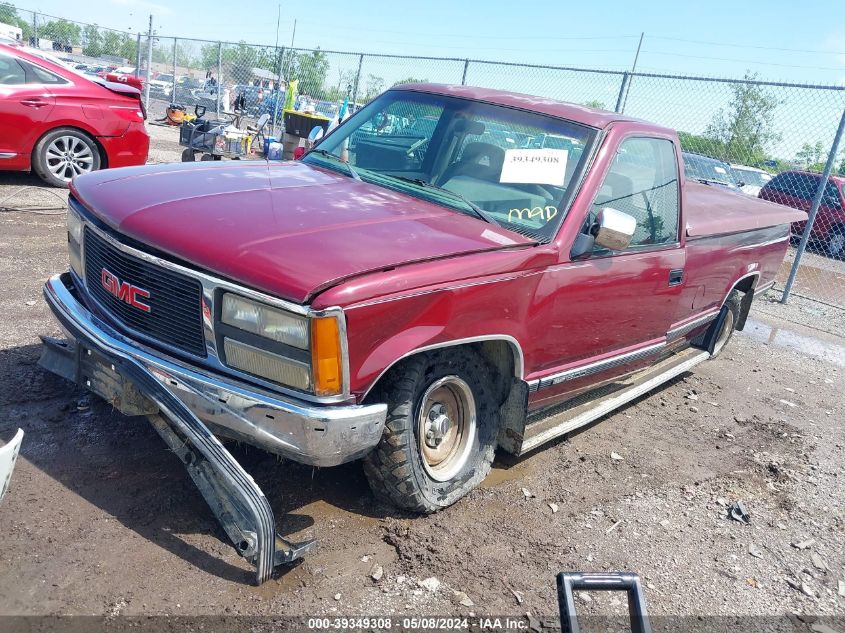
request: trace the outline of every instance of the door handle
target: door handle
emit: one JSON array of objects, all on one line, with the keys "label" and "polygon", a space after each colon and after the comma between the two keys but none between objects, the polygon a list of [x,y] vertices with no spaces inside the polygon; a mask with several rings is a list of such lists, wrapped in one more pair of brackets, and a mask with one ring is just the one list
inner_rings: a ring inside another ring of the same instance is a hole
[{"label": "door handle", "polygon": [[48,102],[41,99],[35,98],[30,99],[25,99],[21,100],[21,104],[29,107],[38,108],[48,105]]},{"label": "door handle", "polygon": [[669,273],[668,285],[671,287],[672,286],[680,285],[683,281],[683,269],[677,269],[675,270],[671,270]]}]

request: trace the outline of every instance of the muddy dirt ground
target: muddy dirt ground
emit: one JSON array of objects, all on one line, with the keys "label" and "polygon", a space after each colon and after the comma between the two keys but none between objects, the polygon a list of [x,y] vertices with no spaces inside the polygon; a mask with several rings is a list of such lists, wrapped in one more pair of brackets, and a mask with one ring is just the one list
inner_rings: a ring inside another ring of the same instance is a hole
[{"label": "muddy dirt ground", "polygon": [[[408,516],[375,502],[357,463],[330,469],[304,467],[243,446],[231,450],[266,492],[284,535],[319,539],[319,550],[261,587],[251,586],[252,569],[234,552],[180,463],[143,418],[125,418],[101,401],[38,368],[39,334],[60,334],[39,293],[46,277],[66,269],[64,217],[0,211],[0,439],[8,439],[19,426],[27,432],[10,491],[0,507],[0,614],[178,615],[251,614],[364,615],[387,614],[490,614],[538,617],[556,615],[555,575],[562,570],[631,570],[641,574],[652,614],[727,615],[784,614],[845,615],[845,433],[842,423],[845,386],[845,339],[829,333],[831,320],[762,299],[744,333],[738,334],[719,358],[578,433],[518,460],[501,454],[484,486],[451,508],[428,517]],[[579,595],[579,607],[594,613],[619,612],[619,599],[597,594]],[[727,506],[741,500],[752,516],[748,525],[728,519]],[[25,176],[0,175],[0,196],[20,184],[37,184]],[[370,577],[377,566],[384,570],[380,581]]]}]

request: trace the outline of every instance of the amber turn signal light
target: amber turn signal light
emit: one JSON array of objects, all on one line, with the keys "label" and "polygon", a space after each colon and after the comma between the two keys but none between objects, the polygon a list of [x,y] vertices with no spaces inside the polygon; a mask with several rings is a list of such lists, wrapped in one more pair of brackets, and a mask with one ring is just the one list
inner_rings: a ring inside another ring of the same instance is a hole
[{"label": "amber turn signal light", "polygon": [[312,362],[315,395],[322,396],[336,395],[342,393],[342,364],[340,340],[340,336],[337,318],[332,317],[313,318],[311,325],[311,340]]}]

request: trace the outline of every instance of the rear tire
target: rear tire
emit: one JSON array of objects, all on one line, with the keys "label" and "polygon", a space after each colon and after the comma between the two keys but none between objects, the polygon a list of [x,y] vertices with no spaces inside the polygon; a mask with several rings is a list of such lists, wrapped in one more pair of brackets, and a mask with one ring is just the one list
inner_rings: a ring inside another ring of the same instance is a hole
[{"label": "rear tire", "polygon": [[837,259],[842,259],[845,255],[845,227],[838,225],[830,229],[825,245],[828,255]]},{"label": "rear tire", "polygon": [[716,337],[711,358],[717,357],[723,350],[732,337],[740,316],[742,298],[737,290],[732,290],[722,308],[722,313],[724,313],[724,318],[717,319],[713,326],[720,324],[721,326],[715,335]]},{"label": "rear tire", "polygon": [[380,399],[388,403],[388,414],[384,434],[376,449],[364,460],[364,471],[375,495],[398,507],[422,513],[430,513],[449,506],[475,488],[489,474],[496,445],[498,416],[490,368],[476,352],[466,347],[413,356],[388,372],[379,390]]},{"label": "rear tire", "polygon": [[194,150],[187,148],[181,153],[181,158],[182,162],[193,162],[196,160],[196,156]]},{"label": "rear tire", "polygon": [[52,186],[67,188],[73,177],[98,170],[102,164],[99,148],[92,137],[79,129],[63,127],[51,131],[44,135],[35,146],[32,156],[32,169],[43,181]]}]

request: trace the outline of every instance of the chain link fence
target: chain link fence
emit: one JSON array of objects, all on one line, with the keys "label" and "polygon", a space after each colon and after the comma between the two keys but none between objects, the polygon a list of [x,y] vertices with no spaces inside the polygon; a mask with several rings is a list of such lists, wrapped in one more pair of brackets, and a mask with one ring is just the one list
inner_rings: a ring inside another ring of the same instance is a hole
[{"label": "chain link fence", "polygon": [[287,81],[297,81],[297,89],[319,113],[335,117],[343,100],[348,97],[354,110],[397,83],[420,82],[466,84],[526,93],[622,112],[679,130],[688,177],[808,211],[812,220],[792,226],[793,242],[777,280],[785,301],[790,292],[845,309],[845,190],[840,176],[845,175],[845,154],[840,154],[838,144],[845,107],[845,87],[760,81],[750,74],[739,80],[494,62],[470,59],[381,55],[208,41],[118,31],[29,12],[0,4],[0,22],[18,29],[20,40],[49,49],[86,73],[117,69],[138,73],[148,88],[146,98],[150,119],[160,119],[171,102],[191,108],[199,105],[214,113],[230,110],[239,95],[248,117],[255,119],[268,113],[274,132],[280,124]]}]

